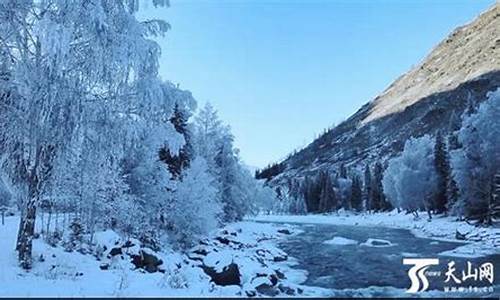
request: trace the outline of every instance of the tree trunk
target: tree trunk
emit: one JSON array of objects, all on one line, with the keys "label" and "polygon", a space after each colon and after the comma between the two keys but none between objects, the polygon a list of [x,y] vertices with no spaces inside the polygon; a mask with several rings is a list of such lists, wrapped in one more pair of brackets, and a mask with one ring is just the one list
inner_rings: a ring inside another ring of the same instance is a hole
[{"label": "tree trunk", "polygon": [[50,234],[50,228],[52,216],[52,208],[49,208],[48,216],[47,225],[46,232],[48,237]]},{"label": "tree trunk", "polygon": [[41,213],[41,218],[40,216],[41,220],[41,234],[45,233],[44,232],[44,224],[45,226],[44,219],[44,212],[42,208]]},{"label": "tree trunk", "polygon": [[54,230],[55,232],[59,231],[59,213],[56,207],[55,214],[55,225]]},{"label": "tree trunk", "polygon": [[25,213],[21,221],[20,226],[20,230],[17,243],[18,257],[19,262],[21,267],[26,270],[31,269],[32,265],[32,240],[34,235],[36,216],[36,201],[35,197],[30,197],[27,202],[26,207]]},{"label": "tree trunk", "polygon": [[32,269],[32,242],[35,232],[36,213],[38,193],[38,179],[33,169],[29,178],[28,195],[24,209],[24,213],[20,223],[16,248],[18,252],[18,259],[21,267],[26,270]]}]

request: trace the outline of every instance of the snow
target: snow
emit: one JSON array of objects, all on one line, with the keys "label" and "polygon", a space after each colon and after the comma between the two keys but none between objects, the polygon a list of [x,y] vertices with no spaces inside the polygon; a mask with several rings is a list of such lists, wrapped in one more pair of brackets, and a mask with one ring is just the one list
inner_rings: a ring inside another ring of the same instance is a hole
[{"label": "snow", "polygon": [[[298,263],[276,246],[278,240],[299,233],[290,225],[282,225],[247,222],[233,223],[222,229],[212,233],[206,241],[208,245],[199,245],[190,251],[205,249],[208,253],[201,262],[189,258],[193,253],[184,254],[165,247],[160,253],[147,248],[139,248],[138,241],[130,239],[135,246],[127,248],[126,252],[135,253],[140,250],[158,256],[164,263],[160,266],[165,272],[148,273],[132,265],[126,254],[115,256],[111,258],[104,256],[98,261],[94,255],[75,252],[66,252],[62,246],[53,247],[44,242],[42,238],[35,239],[33,243],[33,269],[26,273],[18,267],[16,252],[14,252],[19,216],[10,216],[5,218],[5,225],[0,227],[0,249],[5,249],[0,258],[0,295],[6,297],[26,297],[30,296],[47,297],[94,297],[167,296],[186,297],[201,296],[223,297],[246,296],[246,292],[255,291],[260,284],[272,285],[271,275],[275,276],[277,270],[285,277],[279,280],[277,285],[294,291],[295,295],[320,297],[330,295],[331,291],[327,289],[311,287],[301,285],[307,278],[307,271],[291,269]],[[211,282],[211,278],[198,266],[202,263],[219,271],[232,262],[239,266],[241,277],[241,285],[219,286]],[[95,233],[94,240],[98,246],[106,246],[108,251],[128,240],[111,230]],[[227,245],[218,241],[216,237],[227,237],[231,241]],[[101,270],[100,266],[105,263],[110,265],[108,270]],[[276,256],[285,260],[275,261]],[[281,233],[286,229],[290,234]],[[257,291],[256,296],[263,295]],[[278,295],[287,296],[284,292]]]},{"label": "snow", "polygon": [[477,258],[487,256],[493,254],[499,254],[500,252],[500,248],[496,248],[496,252],[494,251],[495,249],[481,248],[477,248],[475,244],[465,244],[467,245],[460,246],[454,249],[446,251],[439,253],[439,255],[444,256],[456,257],[469,258]]},{"label": "snow", "polygon": [[325,241],[324,244],[335,245],[354,245],[358,244],[358,242],[354,240],[345,238],[343,237],[334,237],[333,239]]},{"label": "snow", "polygon": [[[167,276],[159,272],[151,274],[131,270],[132,267],[129,262],[114,258],[111,262],[112,266],[107,272],[100,269],[101,262],[91,255],[84,255],[77,252],[67,252],[61,247],[51,247],[40,239],[33,240],[33,248],[34,266],[30,272],[24,272],[18,267],[15,249],[15,239],[19,222],[19,217],[6,217],[4,226],[0,226],[0,248],[4,251],[0,257],[0,283],[0,293],[3,297],[36,296],[46,297],[81,296],[89,297],[108,296],[123,296],[132,295],[139,296],[166,295],[193,296],[208,293],[212,290],[217,293],[210,284],[206,275],[198,268],[184,268],[182,275],[189,284],[189,289],[175,289],[168,285],[162,285]],[[96,233],[96,240],[111,247],[116,241],[121,240],[117,234],[108,230],[108,231]],[[183,262],[180,253],[170,252],[161,253],[162,259],[167,264],[166,269],[176,269],[175,263]],[[43,255],[43,263],[39,258]]]},{"label": "snow", "polygon": [[[433,239],[437,241],[444,241],[463,242],[465,245],[443,254],[448,256],[463,257],[480,256],[496,254],[500,253],[500,228],[486,227],[477,227],[462,221],[458,221],[453,217],[435,216],[430,222],[425,218],[415,219],[411,214],[399,213],[395,210],[390,212],[356,214],[345,211],[339,211],[339,213],[311,215],[259,215],[248,220],[258,221],[298,223],[366,226],[374,226],[390,228],[406,229],[411,231],[417,237]],[[466,235],[467,241],[456,240],[455,236],[457,231]]]},{"label": "snow", "polygon": [[[6,249],[0,259],[0,295],[8,297],[20,296],[85,297],[109,296],[116,297],[141,296],[170,296],[185,297],[201,295],[215,297],[245,296],[252,292],[258,291],[258,286],[273,286],[272,278],[278,271],[286,277],[279,280],[278,285],[289,288],[296,292],[295,296],[314,297],[337,295],[348,295],[352,296],[375,295],[380,292],[392,292],[378,287],[355,290],[333,290],[304,286],[308,274],[305,270],[296,269],[298,261],[281,250],[278,246],[278,240],[301,233],[293,223],[318,223],[366,226],[382,226],[411,229],[420,235],[432,237],[432,233],[440,232],[439,240],[452,238],[457,228],[468,236],[476,239],[484,236],[485,240],[470,241],[462,246],[441,255],[465,256],[485,255],[498,250],[490,239],[498,234],[498,230],[491,228],[476,228],[470,225],[454,221],[450,218],[436,218],[430,222],[418,220],[414,222],[409,215],[390,213],[363,215],[349,215],[343,213],[336,215],[284,216],[259,216],[255,219],[270,221],[286,221],[286,224],[264,223],[249,221],[234,223],[212,233],[205,243],[194,247],[186,255],[165,247],[160,253],[146,248],[139,249],[160,257],[164,262],[161,266],[165,273],[149,273],[135,269],[127,259],[122,259],[119,255],[108,260],[105,256],[100,261],[90,254],[85,255],[77,252],[67,252],[61,247],[53,247],[47,244],[41,239],[34,240],[34,264],[31,272],[24,272],[18,267],[16,253],[14,249],[19,217],[15,216],[5,217],[6,224],[0,227],[0,249]],[[198,266],[202,264],[213,267],[218,271],[233,262],[239,266],[241,285],[219,286],[211,282],[211,278]],[[111,230],[95,233],[94,239],[96,243],[109,249],[128,240]],[[359,242],[340,236],[336,236],[324,243],[334,245],[353,245]],[[127,249],[132,253],[139,251],[136,241],[132,240],[136,246]],[[101,263],[109,263],[111,267],[107,270],[100,270]],[[400,289],[393,289],[394,295],[400,296],[405,293]],[[364,245],[376,245],[377,240],[369,239]],[[206,250],[206,255],[192,253]],[[267,296],[257,292],[256,296]],[[289,295],[281,292],[280,297]],[[434,295],[433,291],[427,295]]]},{"label": "snow", "polygon": [[419,257],[420,255],[421,254],[409,252],[403,252],[400,254],[404,257]]},{"label": "snow", "polygon": [[381,239],[375,239],[369,238],[367,241],[361,244],[362,246],[375,247],[390,247],[396,245],[389,241]]}]

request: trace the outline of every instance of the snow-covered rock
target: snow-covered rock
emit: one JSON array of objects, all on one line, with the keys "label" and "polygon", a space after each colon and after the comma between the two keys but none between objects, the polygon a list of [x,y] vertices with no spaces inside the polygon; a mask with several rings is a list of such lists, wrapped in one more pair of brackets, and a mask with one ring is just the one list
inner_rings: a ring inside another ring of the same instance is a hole
[{"label": "snow-covered rock", "polygon": [[374,239],[370,238],[365,242],[360,245],[371,247],[390,247],[395,245],[389,241],[381,239]]},{"label": "snow-covered rock", "polygon": [[333,239],[325,241],[324,244],[335,245],[357,245],[358,243],[357,241],[350,239],[349,239],[342,237],[334,237]]}]

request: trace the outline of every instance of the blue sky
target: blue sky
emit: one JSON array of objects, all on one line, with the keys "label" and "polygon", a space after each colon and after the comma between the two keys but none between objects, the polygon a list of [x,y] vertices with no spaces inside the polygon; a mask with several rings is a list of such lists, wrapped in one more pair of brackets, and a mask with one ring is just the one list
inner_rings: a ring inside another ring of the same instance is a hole
[{"label": "blue sky", "polygon": [[249,165],[260,167],[282,158],[294,149],[305,145],[324,129],[345,119],[387,87],[396,78],[423,59],[434,46],[456,27],[473,20],[480,13],[492,5],[495,0],[252,0],[171,0],[171,7],[154,10],[149,7],[142,12],[145,16],[166,19],[173,28],[164,38],[159,40],[162,50],[160,73],[163,78],[179,84],[181,88],[190,90],[201,106],[208,100],[217,108],[222,119],[231,126],[242,158]]}]

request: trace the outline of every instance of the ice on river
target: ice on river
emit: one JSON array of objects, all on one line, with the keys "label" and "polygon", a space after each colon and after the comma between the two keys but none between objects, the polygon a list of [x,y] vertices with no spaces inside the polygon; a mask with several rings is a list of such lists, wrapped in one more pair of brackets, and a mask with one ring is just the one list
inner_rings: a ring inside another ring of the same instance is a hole
[{"label": "ice on river", "polygon": [[325,241],[324,244],[335,245],[356,245],[359,243],[355,240],[354,240],[342,237],[334,237],[333,239]]},{"label": "ice on river", "polygon": [[376,239],[368,238],[366,242],[361,244],[361,245],[371,247],[391,247],[396,245],[387,240],[380,239]]}]

